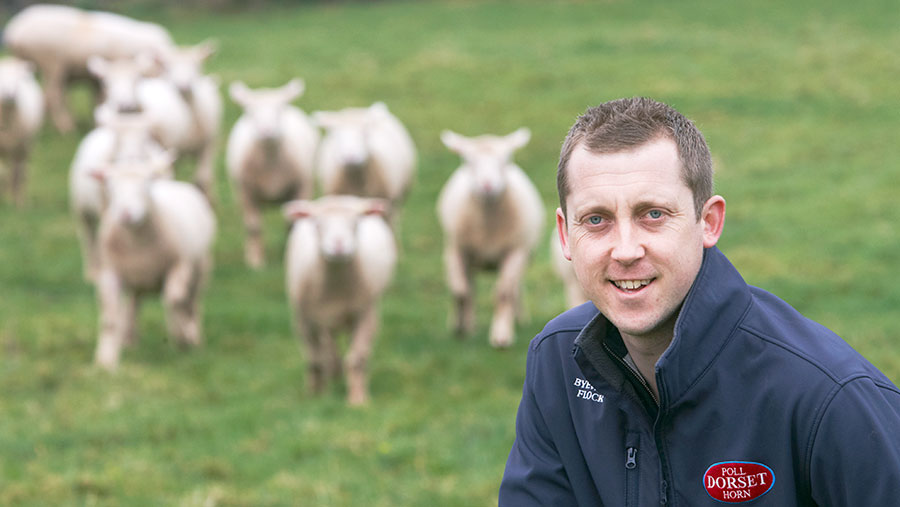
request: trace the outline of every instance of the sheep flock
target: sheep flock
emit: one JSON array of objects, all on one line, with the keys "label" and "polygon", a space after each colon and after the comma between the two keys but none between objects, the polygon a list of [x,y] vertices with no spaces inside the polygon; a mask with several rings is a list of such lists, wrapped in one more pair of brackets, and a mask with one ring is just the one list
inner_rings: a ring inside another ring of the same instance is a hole
[{"label": "sheep flock", "polygon": [[[161,298],[170,339],[187,349],[203,344],[203,300],[205,288],[214,271],[212,250],[219,220],[239,219],[218,216],[214,190],[217,157],[224,152],[226,174],[240,207],[247,269],[260,269],[267,261],[262,234],[285,234],[285,292],[291,320],[305,352],[308,389],[317,394],[335,377],[346,376],[348,404],[368,402],[368,364],[379,328],[379,301],[394,277],[398,256],[399,215],[418,169],[416,146],[406,128],[384,102],[308,113],[294,104],[306,88],[300,77],[254,89],[237,80],[226,85],[204,71],[204,62],[218,50],[213,40],[179,47],[164,27],[115,14],[58,5],[35,4],[16,13],[3,28],[3,47],[8,56],[0,56],[0,184],[0,199],[9,199],[19,211],[26,206],[27,161],[45,121],[62,134],[73,132],[76,123],[66,101],[68,83],[79,78],[95,84],[94,127],[80,140],[69,169],[70,210],[81,249],[85,282],[94,285],[99,309],[95,364],[111,372],[118,367],[123,346],[137,342],[139,301],[149,295]],[[483,270],[496,271],[493,315],[488,338],[499,349],[513,344],[524,273],[537,247],[547,247],[545,208],[534,184],[513,160],[514,152],[529,143],[531,132],[524,127],[506,135],[465,136],[446,129],[439,139],[461,159],[434,203],[444,237],[444,263],[448,288],[454,302],[450,325],[460,338],[475,330],[474,274]],[[572,306],[584,300],[568,264],[560,255],[554,231],[549,247]],[[286,222],[281,231],[263,231],[262,211],[267,208],[279,208]],[[242,112],[232,127],[223,125],[223,92]],[[183,159],[193,167],[191,182],[176,180],[174,167]]]}]

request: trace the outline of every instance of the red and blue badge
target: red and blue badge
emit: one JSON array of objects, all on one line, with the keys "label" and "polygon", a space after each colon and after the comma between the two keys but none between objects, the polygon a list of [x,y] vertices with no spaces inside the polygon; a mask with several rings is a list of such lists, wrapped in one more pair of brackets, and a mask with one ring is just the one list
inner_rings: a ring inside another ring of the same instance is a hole
[{"label": "red and blue badge", "polygon": [[776,480],[772,469],[761,463],[741,461],[715,463],[708,468],[703,477],[704,486],[708,494],[717,501],[728,503],[740,503],[754,500],[764,495],[770,491]]}]

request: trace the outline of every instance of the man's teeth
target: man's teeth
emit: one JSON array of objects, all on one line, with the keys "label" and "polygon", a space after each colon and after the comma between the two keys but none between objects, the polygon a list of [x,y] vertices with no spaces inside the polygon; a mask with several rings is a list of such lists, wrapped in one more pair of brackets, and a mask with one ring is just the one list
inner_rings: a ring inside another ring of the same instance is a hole
[{"label": "man's teeth", "polygon": [[640,288],[647,285],[651,282],[651,278],[646,280],[622,280],[613,282],[618,288],[623,289],[627,289],[631,290]]}]

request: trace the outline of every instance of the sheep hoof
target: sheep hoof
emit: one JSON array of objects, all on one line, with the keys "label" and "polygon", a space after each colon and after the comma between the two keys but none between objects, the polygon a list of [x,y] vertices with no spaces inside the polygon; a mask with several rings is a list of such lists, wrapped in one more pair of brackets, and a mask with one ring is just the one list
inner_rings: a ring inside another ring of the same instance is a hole
[{"label": "sheep hoof", "polygon": [[507,348],[511,346],[513,342],[513,335],[510,333],[492,333],[490,337],[490,342],[491,346],[498,349]]},{"label": "sheep hoof", "polygon": [[349,406],[363,406],[369,403],[369,395],[365,392],[355,391],[351,391],[348,395],[347,401]]}]

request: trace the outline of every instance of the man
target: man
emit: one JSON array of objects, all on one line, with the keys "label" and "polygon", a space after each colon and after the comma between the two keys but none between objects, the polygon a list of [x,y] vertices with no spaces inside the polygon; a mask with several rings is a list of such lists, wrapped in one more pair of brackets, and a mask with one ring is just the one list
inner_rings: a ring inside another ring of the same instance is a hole
[{"label": "man", "polygon": [[590,109],[572,126],[563,146],[558,169],[559,207],[556,220],[562,247],[591,301],[550,321],[529,347],[524,388],[516,424],[516,435],[500,489],[499,506],[697,506],[756,501],[754,505],[900,506],[900,392],[887,378],[831,331],[805,318],[780,299],[745,282],[716,246],[725,220],[725,199],[712,193],[711,157],[703,136],[690,121],[669,106],[646,98],[615,100]]}]

